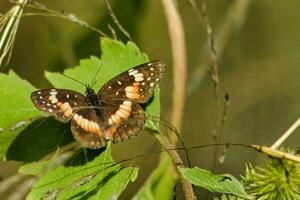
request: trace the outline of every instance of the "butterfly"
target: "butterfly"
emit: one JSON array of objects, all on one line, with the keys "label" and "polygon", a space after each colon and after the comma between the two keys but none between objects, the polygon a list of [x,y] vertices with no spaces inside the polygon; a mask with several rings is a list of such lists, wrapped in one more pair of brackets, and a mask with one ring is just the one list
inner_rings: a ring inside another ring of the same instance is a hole
[{"label": "butterfly", "polygon": [[116,76],[104,84],[97,94],[90,86],[86,85],[85,95],[72,90],[51,88],[38,90],[31,94],[31,99],[34,105],[39,109],[51,115],[58,120],[64,123],[71,121],[71,131],[74,137],[82,146],[95,149],[105,147],[108,139],[115,143],[125,140],[137,135],[144,127],[146,119],[144,111],[140,104],[147,103],[152,96],[154,88],[161,80],[165,65],[164,61],[151,61],[137,66],[136,66]]}]

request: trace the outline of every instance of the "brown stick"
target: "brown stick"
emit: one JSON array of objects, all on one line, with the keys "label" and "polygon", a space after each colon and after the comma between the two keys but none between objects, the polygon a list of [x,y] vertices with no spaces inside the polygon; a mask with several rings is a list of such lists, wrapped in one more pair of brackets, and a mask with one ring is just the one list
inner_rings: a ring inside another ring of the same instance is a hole
[{"label": "brown stick", "polygon": [[185,194],[185,199],[188,200],[194,200],[195,198],[195,196],[193,190],[192,184],[185,179],[184,178],[181,174],[179,170],[179,168],[185,167],[180,157],[175,149],[176,149],[174,145],[170,143],[166,137],[159,133],[155,133],[154,135],[166,151],[171,159],[174,165],[180,180],[183,186],[183,190]]},{"label": "brown stick", "polygon": [[[177,10],[173,0],[161,0],[166,16],[169,32],[171,42],[173,65],[173,100],[172,115],[171,122],[174,126],[180,132],[184,110],[186,90],[186,69],[187,67],[186,54],[185,37],[183,25],[179,12]],[[179,156],[176,151],[172,150],[167,150],[168,153],[172,161],[175,166],[176,170],[183,185],[183,190],[185,194],[185,199],[194,199],[194,194],[192,185],[186,180],[182,177],[178,169],[183,166],[182,160]],[[165,138],[159,134],[155,134],[157,139],[165,149],[174,149],[172,143],[176,143],[178,138],[172,134],[170,138],[171,143]]]},{"label": "brown stick", "polygon": [[[186,52],[185,37],[183,25],[179,14],[176,8],[173,0],[162,0],[162,4],[165,12],[168,26],[171,43],[173,64],[173,100],[172,117],[171,122],[177,129],[180,132],[184,110],[186,90],[186,67],[187,69]],[[177,142],[177,137],[173,134],[171,138],[172,143]]]}]

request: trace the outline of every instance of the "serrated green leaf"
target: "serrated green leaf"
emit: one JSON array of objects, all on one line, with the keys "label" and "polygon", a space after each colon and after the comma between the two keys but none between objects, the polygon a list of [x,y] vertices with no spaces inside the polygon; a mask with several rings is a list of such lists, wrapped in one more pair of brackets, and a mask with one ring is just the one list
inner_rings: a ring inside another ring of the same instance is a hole
[{"label": "serrated green leaf", "polygon": [[29,121],[23,121],[36,116],[41,113],[36,109],[34,107],[31,102],[30,97],[31,92],[35,90],[33,86],[26,81],[22,79],[12,71],[10,71],[9,74],[4,74],[0,73],[0,103],[0,127],[2,131],[0,134],[0,157],[5,157],[6,152],[10,145],[18,135],[20,131],[24,128],[21,124],[26,125]]},{"label": "serrated green leaf", "polygon": [[173,197],[173,191],[175,183],[176,177],[170,175],[168,172],[170,165],[170,161],[169,157],[164,157],[164,161],[163,159],[152,173],[144,184],[133,198],[133,200],[159,200],[159,199],[163,200],[172,199]]},{"label": "serrated green leaf", "polygon": [[138,170],[137,168],[129,167],[122,167],[121,165],[114,163],[111,157],[111,150],[109,145],[107,150],[101,153],[97,158],[83,166],[71,167],[60,166],[44,175],[32,189],[30,193],[27,197],[28,200],[40,199],[44,197],[54,196],[58,199],[101,199],[105,200],[112,199],[117,199],[128,183],[135,180],[137,176]]},{"label": "serrated green leaf", "polygon": [[[28,197],[28,199],[39,199],[46,196],[58,196],[59,199],[66,199],[70,198],[75,199],[83,198],[100,199],[109,199],[118,197],[130,180],[135,180],[137,173],[137,168],[125,168],[113,163],[109,150],[103,153],[93,161],[83,166],[60,166],[46,173],[37,183]],[[28,126],[8,135],[6,129],[0,134],[0,139],[10,141],[1,143],[0,150],[3,155],[7,154],[8,159],[20,160],[26,163],[31,162],[35,162],[39,160],[56,149],[60,145],[66,145],[70,140],[71,134],[69,124],[63,124],[51,118],[36,120]],[[102,53],[102,60],[96,57],[92,57],[81,61],[79,66],[72,69],[66,69],[65,74],[82,82],[90,84],[101,65],[101,69],[94,88],[97,92],[103,84],[115,76],[132,67],[148,61],[147,56],[139,51],[134,43],[129,42],[125,45],[116,41],[104,38],[101,42]],[[37,116],[41,114],[33,105],[30,99],[30,93],[36,89],[29,84],[18,78],[15,74],[11,73],[10,75],[0,75],[0,83],[5,83],[1,90],[3,95],[0,97],[3,115],[0,116],[0,128],[6,128],[22,120]],[[47,72],[46,76],[53,86],[59,88],[63,88],[75,90],[84,93],[85,87],[56,73],[51,73]],[[146,112],[147,116],[159,116],[159,90],[157,89],[153,99],[146,107]],[[25,173],[33,174],[37,174],[50,163],[46,161],[44,162],[38,162],[37,165],[27,165],[23,169]],[[34,167],[33,171],[27,170],[31,167]],[[107,163],[103,170],[103,162]],[[13,100],[9,101],[7,100],[13,96]],[[106,166],[108,162],[113,166]]]},{"label": "serrated green leaf", "polygon": [[196,167],[194,168],[181,168],[180,171],[182,173],[183,177],[187,179],[188,181],[197,186],[199,186],[212,192],[215,192],[229,194],[235,195],[243,198],[248,199],[250,198],[245,191],[245,190],[242,184],[234,177],[228,174],[220,175],[216,175],[205,169],[201,169]]},{"label": "serrated green leaf", "polygon": [[0,74],[0,102],[1,100],[0,109],[0,128],[8,128],[16,123],[21,121],[38,115],[40,112],[33,107],[30,98],[30,93],[36,89],[26,81],[22,79],[16,74],[11,70],[8,75],[4,74]]},{"label": "serrated green leaf", "polygon": [[[109,150],[105,159],[103,153],[93,161],[83,166],[70,167],[62,166],[51,171],[41,178],[28,197],[28,199],[38,199],[47,196],[58,196],[59,199],[78,199],[82,198],[97,199],[109,199],[118,197],[130,180],[133,181],[137,175],[137,168],[124,168],[119,165],[114,165],[109,167],[105,166],[105,170],[103,172],[103,162],[112,162]],[[65,74],[85,84],[91,84],[100,66],[99,76],[96,81],[94,88],[97,91],[110,79],[134,66],[147,62],[148,58],[145,54],[141,53],[134,43],[129,42],[125,45],[116,41],[104,38],[101,42],[102,55],[101,60],[95,56],[88,59],[81,60],[79,66],[64,71]],[[46,72],[45,77],[57,88],[63,88],[77,91],[84,93],[85,87],[57,73]],[[146,107],[146,112],[147,116],[152,115],[159,116],[160,111],[159,104],[159,90],[157,89],[151,102]],[[47,163],[41,165],[37,165],[35,169],[28,173],[38,173]],[[91,179],[86,183],[82,184],[81,181]],[[24,170],[28,172],[29,164]],[[150,128],[155,126],[148,125]],[[51,130],[51,127],[46,128]]]}]

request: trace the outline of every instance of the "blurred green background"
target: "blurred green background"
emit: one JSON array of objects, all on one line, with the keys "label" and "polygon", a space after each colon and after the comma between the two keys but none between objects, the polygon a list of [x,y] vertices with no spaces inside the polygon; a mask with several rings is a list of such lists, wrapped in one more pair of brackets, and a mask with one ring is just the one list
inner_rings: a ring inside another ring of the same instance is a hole
[{"label": "blurred green background", "polygon": [[[255,0],[249,1],[243,13],[244,18],[238,28],[231,30],[225,47],[218,63],[220,75],[220,86],[222,97],[228,92],[230,99],[230,104],[222,135],[222,142],[271,145],[300,115],[300,97],[299,93],[300,73],[300,14],[299,10],[300,1],[294,0],[286,1]],[[43,75],[44,70],[59,71],[77,65],[80,59],[89,57],[93,55],[100,56],[99,35],[87,29],[60,18],[37,16],[27,16],[22,18],[16,38],[11,60],[8,66],[1,69],[5,72],[12,69],[23,78],[29,81],[38,88],[50,86]],[[209,55],[205,51],[207,43],[205,32],[201,23],[186,0],[178,0],[177,5],[184,23],[188,61],[187,98],[183,124],[182,137],[187,146],[208,144],[213,142],[212,133],[216,117],[216,101],[213,94],[213,85],[206,66]],[[167,64],[167,70],[161,85],[162,118],[169,120],[171,111],[172,97],[172,78],[172,61],[170,45],[170,39],[161,1],[157,0],[132,0],[128,1],[116,0],[111,0],[112,7],[120,22],[130,34],[141,50],[149,55],[150,59],[163,59]],[[111,25],[117,30],[107,11],[105,1],[94,0],[58,1],[48,1],[39,1],[51,9],[73,13],[79,18],[100,29],[110,34],[107,24]],[[258,163],[263,156],[251,150],[239,147],[230,147],[224,164],[218,166],[216,172],[238,175],[244,172],[246,162]],[[113,146],[115,160],[127,158],[134,154],[159,150],[156,140],[146,133],[135,139]],[[232,5],[238,1],[228,0],[209,0],[207,6],[208,17],[217,36],[221,29],[226,22],[226,17]],[[141,174],[136,182],[132,184],[123,196],[124,199],[134,194],[137,188],[156,165],[158,155],[151,155],[141,159],[138,164]],[[213,154],[213,148],[206,148],[191,152],[191,160],[193,165],[212,170]],[[0,177],[4,178],[16,172],[15,163],[1,163]],[[294,148],[300,146],[300,130],[296,130],[285,144]],[[4,14],[12,5],[7,1],[0,1],[0,12]],[[126,37],[117,31],[120,40],[126,41]]]}]

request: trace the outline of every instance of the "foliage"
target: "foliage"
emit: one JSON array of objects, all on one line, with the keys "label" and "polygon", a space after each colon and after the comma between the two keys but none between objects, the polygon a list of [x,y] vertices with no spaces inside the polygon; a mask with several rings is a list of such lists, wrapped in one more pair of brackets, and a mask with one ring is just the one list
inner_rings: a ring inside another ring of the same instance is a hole
[{"label": "foliage", "polygon": [[[1,94],[0,98],[1,102],[0,106],[1,110],[0,123],[1,130],[0,139],[0,156],[8,160],[16,160],[24,163],[19,172],[24,174],[37,175],[41,177],[28,196],[28,199],[54,198],[63,199],[76,198],[105,199],[117,198],[125,188],[130,181],[134,181],[138,174],[138,169],[131,167],[123,167],[118,163],[114,162],[111,156],[111,146],[101,153],[94,151],[87,151],[95,155],[87,162],[81,162],[83,155],[72,157],[69,162],[56,164],[59,157],[59,148],[74,141],[71,133],[69,124],[63,124],[50,117],[46,117],[34,107],[29,98],[30,93],[37,89],[11,71],[7,74],[0,74]],[[198,168],[181,168],[180,171],[184,177],[193,184],[212,192],[225,194],[217,199],[250,199],[254,196],[262,199],[277,198],[295,199],[299,197],[299,173],[299,165],[288,161],[268,158],[262,167],[253,167],[249,165],[243,180],[246,187],[247,194],[242,184],[235,178],[229,174],[221,175],[216,175],[207,170]],[[129,42],[125,45],[112,39],[102,38],[101,43],[102,54],[101,59],[94,56],[80,61],[79,66],[65,70],[65,74],[84,83],[92,84],[94,77],[97,80],[93,86],[96,91],[108,80],[131,67],[148,61],[147,55],[140,52],[135,43]],[[176,177],[169,177],[167,172],[169,168],[169,160],[165,158],[135,195],[134,200],[145,199],[149,200],[162,198],[167,199],[172,198],[175,181]],[[83,93],[86,88],[62,76],[58,73],[46,72],[45,76],[54,87],[76,90]],[[146,106],[146,116],[160,116],[159,88],[156,88],[153,101]],[[151,120],[147,120],[146,128],[158,129],[158,124]],[[52,154],[56,150],[55,156],[45,159],[45,155]],[[100,68],[99,78],[94,76]],[[72,159],[77,160],[77,164],[73,163]]]},{"label": "foliage", "polygon": [[[118,197],[130,180],[133,181],[137,178],[137,168],[125,168],[120,165],[113,162],[110,153],[110,147],[98,156],[93,156],[94,160],[83,165],[73,166],[59,166],[55,168],[49,168],[55,161],[56,156],[49,160],[40,160],[48,154],[56,150],[58,147],[63,146],[73,141],[69,124],[63,124],[52,118],[38,118],[28,125],[20,128],[9,128],[21,120],[26,120],[40,116],[42,113],[37,110],[30,101],[30,93],[36,89],[25,81],[21,79],[11,71],[8,75],[0,74],[1,92],[1,104],[2,114],[0,118],[0,124],[3,129],[0,136],[0,145],[1,155],[10,160],[15,160],[22,161],[27,164],[20,168],[21,173],[37,175],[44,175],[33,188],[28,197],[30,199],[38,199],[49,196],[56,196],[62,199],[81,196],[86,197],[100,198],[108,199],[112,197]],[[101,59],[93,56],[89,59],[81,60],[79,66],[65,70],[65,74],[82,82],[91,84],[92,78],[98,78],[94,86],[96,91],[108,80],[131,67],[148,61],[146,54],[140,52],[134,43],[128,42],[126,45],[114,40],[103,38],[101,41],[102,54]],[[83,93],[85,88],[57,73],[46,72],[46,77],[52,84],[55,87],[75,90]],[[159,116],[159,91],[155,91],[153,101],[146,106],[146,113],[149,116]],[[100,69],[100,77],[95,77],[95,73]],[[148,128],[151,128],[148,123]]]},{"label": "foliage", "polygon": [[110,153],[110,145],[106,151],[102,152],[101,155],[96,158],[92,161],[83,166],[70,167],[60,166],[49,172],[42,177],[32,189],[31,193],[28,195],[27,199],[41,199],[51,196],[60,197],[57,199],[73,199],[77,198],[102,199],[106,199],[117,198],[125,188],[129,181],[134,181],[137,176],[138,169],[130,167],[123,167],[119,164],[115,164],[112,159]]},{"label": "foliage", "polygon": [[7,74],[0,74],[0,103],[0,127],[2,131],[0,135],[0,157],[5,158],[5,155],[11,144],[18,135],[23,128],[24,125],[28,123],[29,119],[34,117],[41,113],[38,110],[34,108],[29,97],[31,92],[35,90],[35,89],[31,84],[26,81],[22,79],[12,71]]},{"label": "foliage", "polygon": [[[243,179],[244,184],[247,191],[258,199],[300,199],[300,164],[289,160],[284,160],[267,157],[264,161],[261,166],[254,167],[250,164],[247,166],[245,176]],[[285,152],[295,154],[295,152],[289,149]]]},{"label": "foliage", "polygon": [[237,179],[232,176],[228,174],[220,175],[215,175],[209,171],[204,169],[201,169],[196,167],[194,168],[181,168],[180,171],[184,177],[185,178],[195,185],[206,189],[212,192],[216,192],[220,193],[229,194],[235,195],[246,199],[250,198],[246,193],[243,186]]}]

